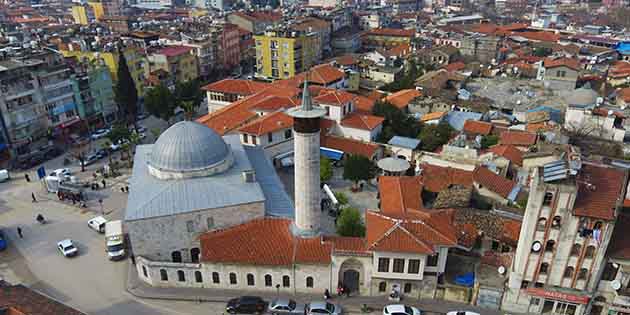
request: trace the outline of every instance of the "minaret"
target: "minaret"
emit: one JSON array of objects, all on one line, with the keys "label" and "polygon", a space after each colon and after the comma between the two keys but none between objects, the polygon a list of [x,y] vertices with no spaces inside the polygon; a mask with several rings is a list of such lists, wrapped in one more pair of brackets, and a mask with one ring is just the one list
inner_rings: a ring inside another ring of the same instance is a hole
[{"label": "minaret", "polygon": [[321,198],[320,177],[320,118],[325,115],[325,110],[318,106],[313,106],[308,87],[307,81],[305,79],[301,106],[289,109],[288,114],[294,118],[293,128],[294,134],[294,153],[295,217],[293,229],[294,234],[305,237],[316,236],[320,229]]}]

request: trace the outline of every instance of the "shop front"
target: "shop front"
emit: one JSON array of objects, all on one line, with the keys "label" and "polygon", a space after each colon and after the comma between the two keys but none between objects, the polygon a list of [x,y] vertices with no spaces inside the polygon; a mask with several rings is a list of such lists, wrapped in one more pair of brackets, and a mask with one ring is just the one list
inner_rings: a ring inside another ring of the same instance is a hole
[{"label": "shop front", "polygon": [[589,301],[589,297],[580,295],[556,291],[552,291],[540,288],[528,288],[527,293],[532,296],[529,311],[533,313],[548,315],[583,315]]},{"label": "shop front", "polygon": [[630,298],[629,296],[621,295],[617,295],[612,302],[608,309],[608,315],[630,315]]}]

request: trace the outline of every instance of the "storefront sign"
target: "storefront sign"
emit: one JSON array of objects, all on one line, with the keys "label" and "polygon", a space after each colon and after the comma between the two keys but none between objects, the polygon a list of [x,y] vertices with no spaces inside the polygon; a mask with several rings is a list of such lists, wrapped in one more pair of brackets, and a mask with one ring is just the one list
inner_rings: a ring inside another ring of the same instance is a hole
[{"label": "storefront sign", "polygon": [[558,292],[548,291],[538,288],[527,288],[527,293],[531,295],[557,300],[571,303],[586,304],[588,303],[589,299],[588,297]]},{"label": "storefront sign", "polygon": [[613,301],[613,304],[615,304],[623,306],[627,308],[630,307],[630,297],[621,295],[616,295]]}]

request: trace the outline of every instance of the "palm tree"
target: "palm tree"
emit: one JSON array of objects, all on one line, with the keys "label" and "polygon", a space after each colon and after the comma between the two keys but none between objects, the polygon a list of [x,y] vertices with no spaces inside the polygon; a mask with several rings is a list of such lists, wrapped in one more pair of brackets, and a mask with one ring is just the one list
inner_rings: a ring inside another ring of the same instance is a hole
[{"label": "palm tree", "polygon": [[183,108],[185,116],[185,120],[191,121],[194,115],[195,111],[195,107],[196,107],[193,101],[182,101],[181,106]]}]

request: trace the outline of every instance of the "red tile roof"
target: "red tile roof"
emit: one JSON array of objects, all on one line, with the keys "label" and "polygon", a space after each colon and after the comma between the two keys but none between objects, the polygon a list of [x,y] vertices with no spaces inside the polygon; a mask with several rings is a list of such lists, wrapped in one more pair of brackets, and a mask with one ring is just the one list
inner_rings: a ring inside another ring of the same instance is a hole
[{"label": "red tile roof", "polygon": [[0,285],[0,309],[12,309],[16,313],[9,311],[8,314],[23,315],[83,315],[84,313],[63,304],[22,285],[8,286]]},{"label": "red tile roof", "polygon": [[321,146],[345,152],[345,153],[352,154],[361,155],[370,159],[374,156],[379,148],[378,144],[372,143],[364,142],[357,140],[346,138],[328,135],[322,135],[320,143]]},{"label": "red tile roof", "polygon": [[207,85],[201,88],[204,90],[223,93],[234,94],[244,96],[250,95],[258,92],[268,87],[271,84],[255,81],[236,79],[224,79]]},{"label": "red tile roof", "polygon": [[294,237],[290,230],[291,220],[275,218],[260,218],[230,228],[203,233],[200,237],[202,262],[243,264],[252,265],[283,266],[289,266],[295,263],[314,264],[330,264],[331,260],[332,243],[323,243],[321,238],[302,239]]},{"label": "red tile roof", "polygon": [[273,132],[293,127],[293,118],[285,113],[283,112],[275,112],[270,114],[262,116],[261,118],[257,119],[250,123],[238,129],[240,132],[260,136]]},{"label": "red tile roof", "polygon": [[421,194],[423,186],[422,181],[422,177],[416,176],[380,176],[378,182],[379,194],[381,203],[380,208],[383,213],[395,217],[404,217],[404,215],[408,209],[423,209]]},{"label": "red tile roof", "polygon": [[156,52],[159,54],[164,55],[168,57],[172,57],[181,55],[189,53],[193,48],[192,47],[184,46],[168,46]]},{"label": "red tile roof", "polygon": [[367,35],[384,36],[409,37],[413,37],[415,34],[415,30],[385,28],[379,28],[377,29],[372,29],[370,30],[366,33]]},{"label": "red tile roof", "polygon": [[630,260],[630,237],[628,237],[628,231],[630,228],[630,215],[624,213],[620,213],[616,221],[612,237],[607,251],[607,255],[615,259]]},{"label": "red tile roof", "polygon": [[512,181],[493,172],[485,167],[481,166],[477,167],[473,173],[473,179],[475,183],[491,191],[496,193],[502,197],[507,198],[513,189],[517,182]]},{"label": "red tile roof", "polygon": [[500,134],[500,144],[520,146],[527,146],[534,145],[537,140],[537,135],[533,133],[517,131],[505,131]]},{"label": "red tile roof", "polygon": [[339,69],[327,63],[314,66],[309,71],[298,74],[291,78],[274,82],[274,84],[287,86],[300,87],[304,82],[307,77],[309,84],[314,84],[323,86],[327,86],[341,80],[345,77],[345,73]]},{"label": "red tile roof", "polygon": [[333,251],[336,253],[342,253],[356,255],[362,255],[369,254],[367,247],[366,239],[361,237],[353,237],[331,236],[323,236],[323,242],[327,242],[332,243],[333,247]]},{"label": "red tile roof", "polygon": [[488,135],[491,133],[493,126],[491,123],[479,121],[471,120],[466,120],[463,127],[463,131],[468,134],[475,135]]},{"label": "red tile roof", "polygon": [[394,46],[394,47],[384,52],[389,56],[392,56],[403,57],[409,54],[410,52],[410,45],[405,43],[402,43],[402,44]]},{"label": "red tile roof", "polygon": [[622,202],[625,184],[627,180],[625,172],[611,167],[584,162],[583,163],[578,175],[578,191],[574,206],[574,214],[578,216],[583,216],[608,220],[613,220],[615,217],[615,210],[619,202]]},{"label": "red tile roof", "polygon": [[428,164],[421,165],[424,188],[428,191],[437,193],[448,188],[452,185],[460,185],[468,187],[471,187],[473,182],[473,172],[450,167],[444,167]]},{"label": "red tile roof", "polygon": [[620,89],[617,93],[617,98],[621,99],[622,100],[626,103],[630,103],[630,87],[628,87],[626,88]]},{"label": "red tile roof", "polygon": [[581,68],[579,60],[572,58],[560,57],[562,58],[545,58],[543,62],[543,66],[546,68],[551,68],[563,66],[572,69],[578,72]]},{"label": "red tile roof", "polygon": [[317,103],[329,105],[340,106],[347,103],[352,101],[356,97],[352,94],[344,91],[333,89],[325,89],[320,92],[319,95],[313,98],[313,101]]},{"label": "red tile roof", "polygon": [[355,112],[367,114],[371,114],[374,106],[375,105],[375,101],[367,97],[359,95],[356,95],[354,101]]},{"label": "red tile roof", "polygon": [[551,42],[555,43],[560,39],[560,35],[551,32],[539,31],[528,31],[524,32],[513,32],[510,34],[517,36],[521,36],[526,38],[530,40],[538,41]]},{"label": "red tile roof", "polygon": [[425,122],[433,120],[440,119],[448,114],[448,112],[434,112],[423,115],[420,119],[420,120],[424,122]]},{"label": "red tile roof", "polygon": [[341,125],[346,127],[371,131],[383,124],[384,118],[382,117],[371,115],[366,114],[352,113],[353,114],[346,115],[342,121],[341,120]]},{"label": "red tile roof", "polygon": [[513,145],[496,145],[489,148],[488,151],[503,157],[507,159],[513,163],[518,166],[522,166],[523,160],[523,152],[519,150]]},{"label": "red tile roof", "polygon": [[443,67],[443,68],[449,72],[465,70],[465,66],[464,62],[460,61],[456,61],[458,62],[451,63]]},{"label": "red tile roof", "polygon": [[384,101],[388,102],[393,105],[398,109],[402,109],[406,108],[411,101],[418,97],[422,96],[421,92],[415,89],[404,89],[389,95],[384,98]]}]

